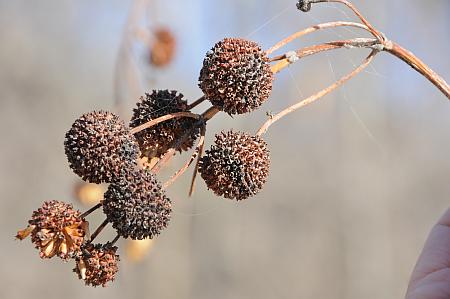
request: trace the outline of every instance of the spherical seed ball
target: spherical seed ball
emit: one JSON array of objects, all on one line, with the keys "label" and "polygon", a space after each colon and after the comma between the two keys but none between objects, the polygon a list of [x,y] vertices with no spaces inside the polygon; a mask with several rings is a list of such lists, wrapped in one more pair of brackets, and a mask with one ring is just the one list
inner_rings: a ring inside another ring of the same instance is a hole
[{"label": "spherical seed ball", "polygon": [[[199,129],[195,127],[196,119],[183,117],[169,120],[158,124],[135,134],[138,141],[142,156],[144,156],[150,159],[154,157],[160,157],[167,152],[168,149],[174,147],[180,152],[190,149],[193,145],[199,134]],[[163,90],[155,90],[150,94],[146,94],[140,101],[137,106],[133,111],[133,116],[130,123],[130,127],[134,128],[149,121],[171,113],[183,112],[187,112],[188,105],[182,94],[175,91]],[[188,134],[183,142],[178,142],[178,139],[183,137],[188,131],[193,131]]]},{"label": "spherical seed ball", "polygon": [[199,86],[207,98],[211,103],[230,115],[237,114],[243,114],[257,109],[270,96],[272,88],[273,74],[270,67],[269,60],[267,56],[257,43],[243,39],[237,38],[226,38],[219,42],[206,54],[200,74],[199,81]]},{"label": "spherical seed ball", "polygon": [[88,224],[81,216],[81,214],[78,210],[74,210],[72,205],[58,201],[46,201],[39,209],[33,212],[27,228],[18,232],[16,237],[22,240],[31,234],[31,241],[39,251],[41,258],[50,258],[57,256],[63,259],[67,259],[72,258],[80,254],[81,245],[83,244]]},{"label": "spherical seed ball", "polygon": [[260,191],[267,179],[269,172],[270,158],[266,143],[262,138],[239,132],[228,131],[217,134],[215,142],[202,158],[199,165],[199,172],[209,188],[216,194],[231,199],[242,200],[251,197]]},{"label": "spherical seed ball", "polygon": [[83,279],[86,285],[95,286],[93,287],[101,286],[105,287],[108,282],[113,281],[118,270],[119,255],[116,254],[118,248],[108,244],[104,245],[100,244],[92,245],[94,244],[87,244],[83,249],[83,254],[76,262],[76,267],[72,270],[78,274],[79,279]]},{"label": "spherical seed ball", "polygon": [[66,133],[65,140],[65,152],[72,170],[84,180],[93,183],[110,183],[118,176],[122,168],[135,166],[139,151],[136,140],[129,132],[129,130],[118,116],[112,113],[103,111],[94,111],[83,115],[74,122],[70,130]]},{"label": "spherical seed ball", "polygon": [[151,173],[143,169],[127,172],[120,180],[109,186],[104,196],[103,206],[103,210],[106,215],[108,220],[117,231],[119,235],[125,238],[138,239],[150,238],[151,239],[158,235],[163,229],[167,227],[171,217],[172,208],[170,199],[166,197],[165,193],[160,184]]}]

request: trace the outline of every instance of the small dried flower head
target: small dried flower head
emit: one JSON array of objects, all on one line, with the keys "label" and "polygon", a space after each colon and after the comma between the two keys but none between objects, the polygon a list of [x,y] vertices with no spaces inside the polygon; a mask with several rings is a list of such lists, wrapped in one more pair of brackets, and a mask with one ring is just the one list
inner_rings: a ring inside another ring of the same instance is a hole
[{"label": "small dried flower head", "polygon": [[119,255],[116,254],[117,248],[108,244],[104,245],[100,244],[92,245],[94,244],[89,244],[83,247],[83,253],[77,260],[74,270],[78,275],[79,279],[84,280],[86,285],[95,286],[93,287],[101,286],[105,287],[108,282],[113,281],[118,270]]},{"label": "small dried flower head", "polygon": [[311,0],[299,0],[296,5],[298,9],[304,12],[309,12],[311,9]]},{"label": "small dried flower head", "polygon": [[31,234],[31,240],[39,251],[41,258],[51,258],[54,256],[58,256],[63,259],[73,258],[79,254],[88,228],[88,224],[81,216],[80,212],[73,209],[73,205],[58,201],[47,201],[37,210],[33,212],[29,225],[26,229],[19,231],[16,237],[21,240]]},{"label": "small dried flower head", "polygon": [[220,109],[231,115],[248,113],[259,107],[270,96],[272,88],[273,74],[271,70],[268,57],[257,43],[243,39],[237,38],[226,38],[219,42],[206,54],[200,74],[199,81],[199,86],[209,101]]},{"label": "small dried flower head", "polygon": [[[167,152],[168,149],[174,147],[180,152],[187,150],[192,147],[199,133],[199,129],[195,127],[196,120],[192,118],[176,118],[158,124],[135,134],[139,144],[142,155],[150,159],[154,157],[160,157]],[[183,95],[175,91],[161,90],[155,90],[150,94],[146,94],[146,96],[141,98],[133,112],[133,116],[130,123],[130,127],[134,128],[149,121],[171,113],[182,112],[187,112],[188,103],[183,99]],[[192,134],[186,136],[185,140],[182,143],[177,140],[181,138],[192,129]]]},{"label": "small dried flower head", "polygon": [[117,231],[119,235],[125,238],[137,239],[152,238],[158,235],[163,229],[167,227],[171,217],[172,208],[170,199],[166,197],[165,193],[157,179],[148,171],[140,169],[126,173],[121,179],[110,185],[104,196],[103,206],[103,210],[106,215],[108,220]]},{"label": "small dried flower head", "polygon": [[155,30],[153,35],[154,39],[153,43],[151,47],[150,56],[150,60],[151,64],[157,67],[163,67],[168,65],[174,59],[176,44],[176,39],[172,32],[168,29],[162,27]]},{"label": "small dried flower head", "polygon": [[231,199],[242,200],[251,197],[260,191],[267,179],[269,172],[270,158],[266,143],[262,138],[239,132],[228,131],[217,134],[215,142],[202,158],[199,165],[199,172],[209,188],[216,194]]},{"label": "small dried flower head", "polygon": [[123,167],[131,167],[137,164],[136,160],[139,152],[136,140],[129,132],[124,123],[118,116],[112,113],[103,111],[94,111],[83,115],[74,122],[70,130],[66,133],[65,142],[65,152],[72,170],[84,180],[93,183],[111,183]]}]

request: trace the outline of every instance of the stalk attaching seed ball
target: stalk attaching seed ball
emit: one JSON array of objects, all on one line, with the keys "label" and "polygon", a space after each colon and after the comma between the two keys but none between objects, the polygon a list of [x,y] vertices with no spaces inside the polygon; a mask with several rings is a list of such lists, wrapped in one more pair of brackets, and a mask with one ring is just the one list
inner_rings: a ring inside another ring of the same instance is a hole
[{"label": "stalk attaching seed ball", "polygon": [[108,220],[117,231],[120,236],[136,240],[147,238],[151,239],[160,234],[163,229],[167,227],[171,217],[172,208],[170,199],[166,195],[160,184],[154,176],[148,171],[140,169],[135,171],[131,171],[127,173],[119,180],[109,186],[104,196],[103,206],[103,210],[106,215]]},{"label": "stalk attaching seed ball", "polygon": [[273,74],[271,70],[269,60],[266,54],[257,43],[239,38],[226,38],[219,42],[206,54],[200,74],[199,81],[199,86],[208,100],[221,110],[231,115],[248,113],[256,109],[269,98],[272,88]]},{"label": "stalk attaching seed ball", "polygon": [[81,217],[81,213],[77,210],[73,210],[73,205],[58,201],[46,201],[39,209],[33,212],[27,228],[18,232],[16,238],[22,240],[31,234],[31,241],[39,251],[40,258],[50,258],[57,256],[65,260],[75,257],[81,253],[80,249],[85,239],[86,232],[88,229],[88,223]]},{"label": "stalk attaching seed ball", "polygon": [[260,191],[265,183],[269,174],[270,158],[266,143],[261,137],[239,132],[227,131],[216,135],[215,142],[202,158],[199,165],[199,172],[206,183],[208,188],[212,190],[215,194],[226,198],[240,200],[246,199],[254,195]]},{"label": "stalk attaching seed ball", "polygon": [[[184,118],[177,118],[162,122],[135,134],[138,141],[142,156],[150,159],[154,157],[160,157],[167,152],[168,148],[174,148],[181,152],[190,149],[193,145],[199,134],[199,130],[196,126],[196,120],[192,118]],[[183,99],[183,95],[175,91],[163,90],[154,90],[151,94],[147,94],[141,98],[133,112],[133,116],[130,123],[130,127],[134,128],[157,118],[170,114],[180,112],[189,112],[187,101]]]},{"label": "stalk attaching seed ball", "polygon": [[120,175],[121,169],[136,166],[139,151],[136,139],[132,136],[122,120],[116,115],[112,113],[104,111],[94,111],[83,115],[74,122],[71,128],[66,134],[64,145],[65,145],[65,152],[71,169],[85,181],[93,183],[110,183]]},{"label": "stalk attaching seed ball", "polygon": [[84,280],[86,285],[95,286],[93,287],[101,286],[105,287],[107,283],[113,281],[118,270],[119,255],[116,254],[118,248],[108,244],[104,245],[100,244],[92,245],[94,244],[89,244],[83,247],[83,254],[76,260],[76,267],[72,270],[78,275],[79,279]]}]

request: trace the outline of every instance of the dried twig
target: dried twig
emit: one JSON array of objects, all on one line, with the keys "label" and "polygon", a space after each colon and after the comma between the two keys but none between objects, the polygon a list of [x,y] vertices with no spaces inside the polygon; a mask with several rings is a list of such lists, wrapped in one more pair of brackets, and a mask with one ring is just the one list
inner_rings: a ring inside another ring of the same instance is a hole
[{"label": "dried twig", "polygon": [[100,225],[94,232],[91,236],[89,242],[88,242],[89,244],[93,242],[94,240],[101,232],[107,225],[109,223],[107,219],[103,221]]},{"label": "dried twig", "polygon": [[80,218],[84,218],[102,206],[102,203],[99,203],[97,204],[82,214],[81,213]]},{"label": "dried twig", "polygon": [[200,119],[201,117],[200,115],[189,112],[178,112],[176,113],[168,114],[155,119],[149,121],[130,130],[130,134],[135,134],[158,124],[162,122],[164,122],[171,119],[183,117],[188,117],[196,119]]},{"label": "dried twig", "polygon": [[193,153],[190,158],[181,169],[178,170],[167,182],[163,184],[163,188],[165,189],[167,188],[186,171],[195,159],[200,155],[204,145],[206,129],[206,126],[204,125],[201,130],[200,137],[197,145]]},{"label": "dried twig", "polygon": [[311,8],[311,4],[318,3],[332,3],[332,2],[336,3],[340,3],[345,5],[352,10],[355,14],[375,37],[381,42],[385,41],[384,35],[374,28],[362,14],[356,8],[353,4],[346,0],[300,0],[297,5],[298,9],[299,9],[305,12],[309,11]]},{"label": "dried twig", "polygon": [[418,72],[428,79],[434,85],[450,100],[450,87],[448,83],[428,66],[411,52],[405,49],[399,45],[394,42],[387,40],[384,44],[384,50],[389,53],[399,58],[405,62]]},{"label": "dried twig", "polygon": [[355,38],[357,39],[345,40],[340,40],[312,46],[303,48],[296,51],[289,52],[286,54],[282,55],[272,58],[272,61],[280,61],[276,64],[271,67],[273,73],[277,73],[286,67],[302,58],[316,54],[326,51],[343,48],[367,48],[379,50],[383,50],[383,45],[379,41],[375,39],[365,38]]},{"label": "dried twig", "polygon": [[260,136],[264,134],[272,124],[279,120],[283,117],[295,111],[300,108],[312,103],[315,101],[328,94],[355,76],[367,67],[371,62],[375,56],[378,52],[378,50],[373,50],[370,54],[364,61],[364,62],[350,73],[340,79],[328,87],[313,95],[303,100],[296,104],[289,107],[277,114],[272,116],[271,118],[264,123],[262,127],[258,130],[257,135]]},{"label": "dried twig", "polygon": [[286,38],[279,42],[265,52],[269,55],[272,53],[286,45],[294,40],[306,35],[322,29],[333,28],[345,26],[350,27],[355,27],[370,31],[367,26],[359,23],[351,22],[337,21],[339,22],[332,22],[324,23],[312,26],[295,33]]},{"label": "dried twig", "polygon": [[188,105],[187,110],[190,110],[194,108],[206,100],[205,96],[203,96],[201,97],[192,103]]}]

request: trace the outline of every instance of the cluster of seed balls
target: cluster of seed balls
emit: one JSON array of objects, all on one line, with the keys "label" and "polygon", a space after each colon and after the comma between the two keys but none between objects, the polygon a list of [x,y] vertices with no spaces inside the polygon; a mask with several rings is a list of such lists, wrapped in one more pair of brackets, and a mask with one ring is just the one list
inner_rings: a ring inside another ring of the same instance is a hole
[{"label": "cluster of seed balls", "polygon": [[[135,239],[154,238],[167,226],[171,218],[172,206],[161,185],[152,172],[138,166],[138,158],[161,158],[170,148],[181,152],[192,148],[199,134],[199,127],[204,124],[193,118],[177,118],[166,121],[132,134],[131,130],[159,117],[173,113],[190,111],[184,96],[175,91],[157,90],[142,97],[133,112],[129,127],[115,114],[105,111],[95,111],[84,114],[76,120],[65,136],[64,146],[70,168],[82,179],[91,183],[109,183],[102,204],[103,212],[120,237]],[[18,232],[17,238],[23,239],[30,235],[33,243],[39,251],[42,258],[57,256],[65,260],[76,259],[75,273],[89,286],[103,286],[113,280],[118,269],[119,257],[116,253],[117,249],[113,244],[92,244],[88,232],[88,224],[83,215],[69,204],[57,201],[50,201],[34,212],[27,228]],[[231,115],[251,112],[260,106],[270,95],[273,77],[267,56],[256,43],[241,39],[227,38],[215,45],[207,54],[200,73],[199,84],[206,99],[219,109]],[[269,172],[269,154],[266,143],[262,138],[241,132],[228,131],[217,134],[215,142],[199,162],[199,172],[209,188],[217,195],[232,199],[243,200],[256,194],[263,187]]]}]

